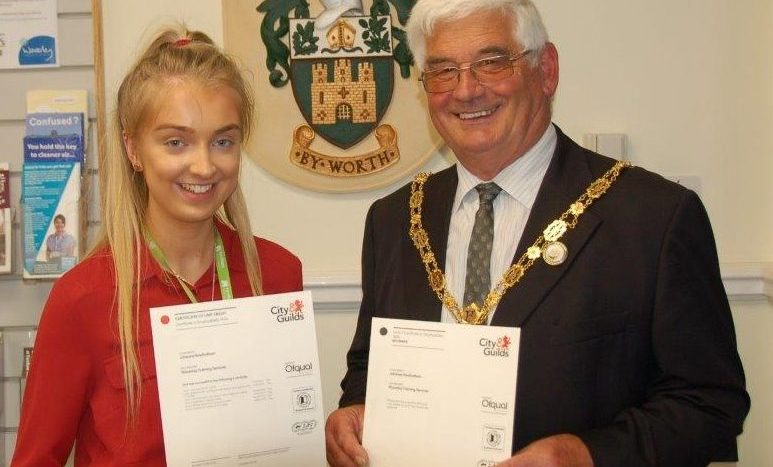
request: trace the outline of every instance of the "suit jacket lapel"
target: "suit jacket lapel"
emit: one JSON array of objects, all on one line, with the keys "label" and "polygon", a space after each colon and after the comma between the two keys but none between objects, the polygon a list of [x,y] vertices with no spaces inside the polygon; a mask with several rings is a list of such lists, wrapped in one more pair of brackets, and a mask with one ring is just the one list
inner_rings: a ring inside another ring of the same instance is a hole
[{"label": "suit jacket lapel", "polygon": [[[447,243],[451,212],[457,184],[457,174],[455,165],[431,176],[424,185],[424,201],[422,205],[422,219],[423,225],[428,234],[439,268],[444,269]],[[440,321],[442,310],[442,305],[429,284],[427,275],[423,264],[410,238],[406,232],[406,261],[404,261],[404,276],[406,283],[406,302],[409,308],[406,312],[416,319],[428,321]]]},{"label": "suit jacket lapel", "polygon": [[[591,173],[580,148],[558,129],[558,142],[554,156],[544,178],[518,246],[513,262],[517,260],[536,239],[550,222],[558,218],[580,195],[595,178]],[[589,240],[601,221],[592,211],[586,211],[580,219],[576,227],[565,234],[561,240],[568,247],[568,258],[559,266],[549,266],[539,258],[525,275],[523,279],[506,293],[500,302],[491,324],[509,326],[522,326],[547,294],[566,272],[584,245]]]}]

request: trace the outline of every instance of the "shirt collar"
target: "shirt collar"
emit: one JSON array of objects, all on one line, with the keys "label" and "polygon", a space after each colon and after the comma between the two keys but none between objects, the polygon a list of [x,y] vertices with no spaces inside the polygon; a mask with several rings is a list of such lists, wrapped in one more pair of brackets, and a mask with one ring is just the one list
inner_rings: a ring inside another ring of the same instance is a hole
[{"label": "shirt collar", "polygon": [[[543,178],[557,146],[557,134],[554,126],[551,122],[538,142],[526,152],[501,171],[491,180],[501,187],[503,191],[530,210],[533,205]],[[471,173],[461,164],[456,164],[458,179],[457,190],[452,210],[456,211],[466,199],[473,199],[477,197],[471,195],[476,185],[484,182]]]}]

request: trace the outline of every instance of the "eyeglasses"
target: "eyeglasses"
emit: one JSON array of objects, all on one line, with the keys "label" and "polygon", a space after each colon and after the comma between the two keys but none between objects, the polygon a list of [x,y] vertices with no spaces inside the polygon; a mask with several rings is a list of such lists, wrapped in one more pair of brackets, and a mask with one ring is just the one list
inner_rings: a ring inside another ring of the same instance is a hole
[{"label": "eyeglasses", "polygon": [[465,66],[448,66],[423,72],[419,79],[423,84],[425,91],[429,93],[441,93],[451,91],[456,87],[459,82],[461,70],[470,70],[473,76],[480,84],[485,85],[500,81],[513,75],[515,62],[529,54],[532,50],[525,50],[515,55],[502,55],[484,58],[470,63]]}]

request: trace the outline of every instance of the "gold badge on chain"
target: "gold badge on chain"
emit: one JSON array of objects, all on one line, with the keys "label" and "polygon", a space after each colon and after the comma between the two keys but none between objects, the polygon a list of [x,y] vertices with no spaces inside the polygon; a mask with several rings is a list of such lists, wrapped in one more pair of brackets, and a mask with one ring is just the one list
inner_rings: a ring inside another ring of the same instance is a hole
[{"label": "gold badge on chain", "polygon": [[562,264],[568,256],[568,249],[565,244],[559,241],[553,241],[548,243],[547,243],[542,252],[542,258],[548,265],[555,266]]}]

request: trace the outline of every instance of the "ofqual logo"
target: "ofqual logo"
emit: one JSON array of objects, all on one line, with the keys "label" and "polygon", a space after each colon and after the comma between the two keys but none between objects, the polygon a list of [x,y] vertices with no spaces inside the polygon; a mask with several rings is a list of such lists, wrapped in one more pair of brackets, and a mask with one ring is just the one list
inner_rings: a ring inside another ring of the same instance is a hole
[{"label": "ofqual logo", "polygon": [[504,401],[497,401],[488,397],[483,397],[481,400],[481,407],[485,409],[497,411],[506,411],[508,408],[508,403]]},{"label": "ofqual logo", "polygon": [[303,363],[289,362],[285,365],[284,369],[286,373],[296,373],[299,375],[303,375],[311,373],[313,366],[311,362]]}]

